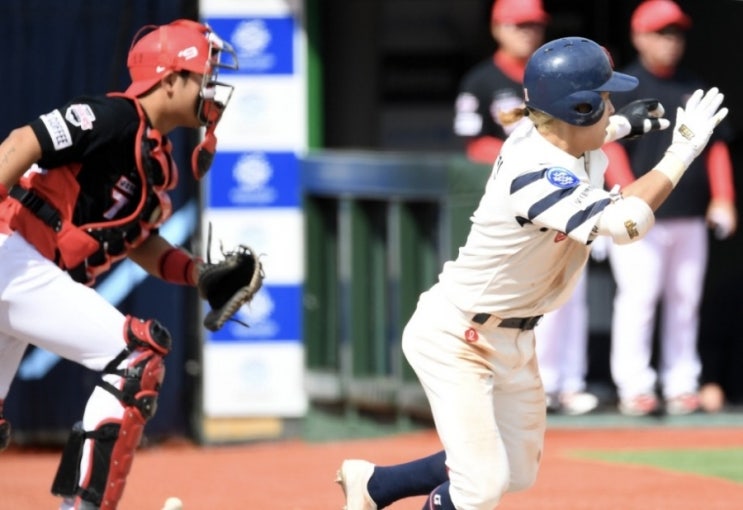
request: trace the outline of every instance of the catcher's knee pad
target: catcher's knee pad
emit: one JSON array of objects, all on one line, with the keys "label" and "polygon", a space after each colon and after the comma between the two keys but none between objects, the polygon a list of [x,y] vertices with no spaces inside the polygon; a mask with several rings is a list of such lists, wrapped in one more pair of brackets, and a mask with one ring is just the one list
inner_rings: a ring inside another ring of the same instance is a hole
[{"label": "catcher's knee pad", "polygon": [[[123,417],[101,422],[94,431],[84,431],[81,423],[75,425],[63,452],[62,457],[52,488],[53,493],[60,496],[79,496],[83,500],[101,508],[115,509],[123,493],[126,479],[132,464],[134,452],[139,443],[145,423],[154,415],[157,409],[157,399],[165,372],[163,356],[169,352],[171,345],[171,337],[167,330],[155,320],[146,321],[127,316],[124,329],[124,337],[127,347],[107,365],[103,373],[118,375],[121,381],[116,385],[103,380],[99,385],[117,397],[124,406]],[[80,464],[85,444],[87,439],[92,440],[92,447],[90,451],[88,475],[80,484]]]}]

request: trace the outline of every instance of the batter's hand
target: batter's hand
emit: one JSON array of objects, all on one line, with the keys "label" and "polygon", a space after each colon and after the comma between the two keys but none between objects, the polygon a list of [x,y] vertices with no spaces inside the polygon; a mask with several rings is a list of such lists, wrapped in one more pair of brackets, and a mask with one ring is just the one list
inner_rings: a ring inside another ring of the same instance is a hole
[{"label": "batter's hand", "polygon": [[700,89],[694,92],[687,102],[685,108],[678,108],[676,122],[674,128],[672,142],[667,152],[676,156],[688,167],[691,163],[705,148],[715,128],[728,115],[727,107],[720,108],[725,97],[715,86],[706,92]]},{"label": "batter's hand", "polygon": [[689,99],[684,108],[678,108],[676,121],[673,131],[672,142],[661,161],[654,168],[666,175],[674,188],[675,187],[691,163],[705,148],[715,128],[725,117],[728,113],[727,107],[720,108],[725,96],[714,86],[706,92],[700,89],[694,92]]},{"label": "batter's hand", "polygon": [[661,103],[656,99],[640,99],[631,102],[623,107],[609,118],[609,125],[607,128],[606,142],[622,139],[630,139],[638,137],[651,131],[663,130],[670,126],[670,121],[663,117],[665,110]]}]

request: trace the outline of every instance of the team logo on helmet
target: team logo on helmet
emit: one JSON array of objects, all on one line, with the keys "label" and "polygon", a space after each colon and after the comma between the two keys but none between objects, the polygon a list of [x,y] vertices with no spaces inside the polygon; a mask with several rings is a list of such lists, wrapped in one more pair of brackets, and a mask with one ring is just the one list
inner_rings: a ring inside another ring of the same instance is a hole
[{"label": "team logo on helmet", "polygon": [[553,185],[563,189],[568,189],[577,186],[580,181],[578,177],[568,170],[561,167],[555,167],[547,169],[546,176],[547,180]]}]

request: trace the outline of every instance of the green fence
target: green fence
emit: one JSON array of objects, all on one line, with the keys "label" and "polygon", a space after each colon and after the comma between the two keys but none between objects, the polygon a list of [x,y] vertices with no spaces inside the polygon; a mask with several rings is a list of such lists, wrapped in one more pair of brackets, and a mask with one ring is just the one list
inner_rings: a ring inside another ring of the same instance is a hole
[{"label": "green fence", "polygon": [[306,275],[304,297],[304,339],[307,356],[307,386],[311,402],[347,405],[352,408],[408,414],[427,413],[427,404],[414,375],[403,358],[400,347],[401,331],[413,311],[419,294],[434,283],[443,263],[454,255],[465,240],[469,227],[469,219],[481,196],[490,168],[470,163],[461,156],[368,152],[326,151],[307,155],[301,163],[306,243]]}]

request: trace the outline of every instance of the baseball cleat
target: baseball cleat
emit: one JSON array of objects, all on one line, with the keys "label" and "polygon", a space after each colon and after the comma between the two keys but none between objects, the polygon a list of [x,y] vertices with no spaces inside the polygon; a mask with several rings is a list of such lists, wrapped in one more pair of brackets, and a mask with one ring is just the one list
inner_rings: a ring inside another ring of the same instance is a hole
[{"label": "baseball cleat", "polygon": [[342,488],[345,496],[346,502],[343,510],[377,510],[377,506],[370,496],[367,489],[367,485],[374,471],[374,464],[364,460],[357,460],[344,460],[340,468],[337,473],[336,481]]},{"label": "baseball cleat", "polygon": [[645,416],[658,413],[659,407],[659,403],[656,396],[651,394],[643,394],[630,398],[621,400],[618,407],[621,414],[628,416]]},{"label": "baseball cleat", "polygon": [[698,411],[700,407],[700,400],[697,394],[693,393],[685,393],[681,395],[667,399],[665,403],[666,409],[666,413],[670,415],[684,415],[691,414]]},{"label": "baseball cleat", "polygon": [[598,397],[588,392],[578,391],[580,392],[565,393],[560,396],[560,408],[563,414],[574,416],[586,414],[596,409],[599,403]]}]

